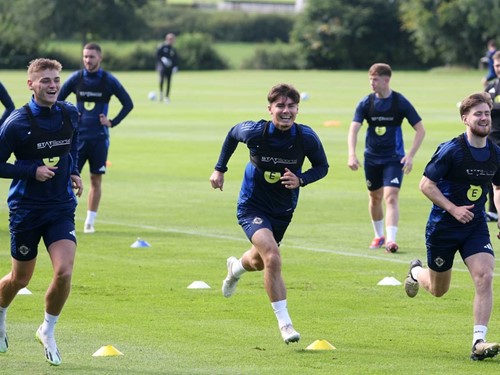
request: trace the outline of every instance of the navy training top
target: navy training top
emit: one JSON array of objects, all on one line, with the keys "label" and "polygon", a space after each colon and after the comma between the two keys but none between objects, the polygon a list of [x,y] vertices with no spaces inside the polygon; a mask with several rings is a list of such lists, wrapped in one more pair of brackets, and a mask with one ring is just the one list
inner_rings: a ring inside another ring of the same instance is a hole
[{"label": "navy training top", "polygon": [[[475,204],[472,210],[474,214],[473,222],[480,220],[485,221],[485,205],[490,184],[500,185],[500,174],[499,170],[500,160],[500,147],[488,140],[486,148],[475,148],[470,145],[465,134],[440,144],[422,174],[435,183],[444,196],[453,203],[458,206]],[[462,226],[455,218],[439,206],[434,203],[428,220],[431,225],[442,223],[451,227]]]},{"label": "navy training top", "polygon": [[[395,159],[399,160],[405,156],[405,152],[401,125],[404,118],[406,118],[412,127],[422,120],[413,106],[402,94],[392,91],[390,95],[386,98],[379,98],[373,93],[365,97],[361,100],[356,108],[353,121],[363,124],[365,118],[369,123],[366,135],[364,157],[379,163],[384,163]],[[395,96],[399,97],[397,103],[392,103]]]},{"label": "navy training top", "polygon": [[[72,186],[70,175],[79,175],[77,168],[78,120],[78,112],[75,106],[66,102],[59,102],[51,108],[39,106],[33,99],[28,103],[38,130],[34,132],[27,110],[23,108],[16,109],[0,129],[0,177],[12,179],[8,197],[8,205],[11,210],[19,208],[33,209],[55,205],[68,204],[69,207],[76,207],[77,201]],[[58,167],[53,178],[43,182],[36,180],[36,168],[43,165],[50,165]],[[26,155],[40,155],[40,158],[28,159],[22,159]],[[17,157],[13,164],[8,161],[12,154]],[[60,106],[63,106],[66,113],[66,120],[69,124],[64,121],[65,117]]]},{"label": "navy training top", "polygon": [[58,100],[65,100],[71,93],[75,93],[77,97],[76,105],[80,113],[79,136],[79,141],[94,139],[109,139],[109,128],[100,124],[99,115],[103,114],[107,116],[109,107],[109,103],[111,96],[115,95],[121,103],[122,107],[117,116],[111,120],[113,127],[117,126],[128,114],[133,108],[133,103],[129,94],[117,79],[110,73],[101,69],[91,73],[84,69],[72,73],[62,86],[58,96]]},{"label": "navy training top", "polygon": [[[305,186],[326,176],[329,167],[326,155],[320,140],[316,133],[308,125],[295,124],[288,130],[284,132],[277,129],[272,123],[265,120],[261,120],[257,122],[251,121],[242,122],[231,128],[225,140],[215,169],[222,172],[227,171],[227,163],[237,147],[239,142],[245,143],[250,151],[251,160],[246,166],[238,201],[238,211],[249,209],[256,209],[265,213],[276,216],[292,214],[296,207],[300,189],[288,189],[283,186],[279,179],[287,167],[302,180]],[[311,168],[302,173],[304,158],[308,159],[311,164]]]}]

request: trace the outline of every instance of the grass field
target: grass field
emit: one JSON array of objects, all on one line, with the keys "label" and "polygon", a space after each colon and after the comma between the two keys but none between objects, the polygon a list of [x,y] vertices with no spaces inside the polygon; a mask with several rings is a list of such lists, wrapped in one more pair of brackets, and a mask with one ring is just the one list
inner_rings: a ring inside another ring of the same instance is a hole
[{"label": "grass field", "polygon": [[[461,260],[457,258],[450,292],[439,300],[423,292],[409,300],[401,286],[377,286],[378,281],[389,275],[403,282],[409,261],[417,256],[425,260],[424,229],[430,204],[417,188],[423,168],[439,143],[464,131],[455,104],[467,94],[481,89],[481,71],[440,70],[427,72],[395,72],[391,86],[411,100],[423,118],[428,135],[415,160],[414,171],[405,179],[401,193],[401,219],[398,235],[399,253],[391,254],[367,249],[373,235],[367,211],[367,196],[362,172],[347,169],[346,134],[356,103],[370,91],[366,72],[270,71],[182,72],[174,77],[171,105],[148,101],[147,93],[156,89],[155,72],[115,73],[134,98],[135,109],[124,122],[112,130],[110,167],[104,181],[104,193],[94,235],[81,234],[87,205],[82,198],[77,212],[78,248],[72,293],[60,319],[56,332],[64,363],[58,369],[45,364],[41,348],[33,336],[43,316],[43,295],[52,274],[47,255],[42,249],[30,288],[32,295],[19,295],[8,311],[9,352],[0,356],[0,374],[439,374],[499,374],[500,358],[476,363],[469,360],[472,332],[472,282]],[[262,285],[262,273],[244,274],[234,297],[225,300],[219,291],[228,255],[240,255],[249,245],[235,219],[235,205],[248,152],[241,144],[230,162],[223,192],[212,190],[208,180],[229,127],[242,120],[268,118],[266,96],[270,86],[279,82],[293,83],[299,90],[310,94],[310,99],[300,104],[299,122],[312,126],[323,140],[331,167],[328,177],[303,189],[298,209],[283,242],[283,272],[288,291],[289,310],[295,327],[303,336],[297,345],[283,345],[272,310]],[[24,71],[0,71],[0,78],[19,107],[29,98]],[[7,204],[0,204],[0,276],[8,272],[10,265]],[[489,340],[500,340],[499,270],[494,280],[497,303],[489,327]],[[333,351],[309,351],[304,349],[317,339],[326,339],[337,348]],[[92,357],[93,353],[105,345],[112,345],[125,355],[116,357]],[[196,291],[186,287],[199,279],[212,287]],[[149,248],[130,248],[138,236],[152,244]],[[116,112],[119,104],[114,98],[111,104],[111,118]],[[407,146],[414,132],[405,124]],[[363,134],[359,136],[358,157],[362,155]],[[0,181],[5,199],[9,181]],[[83,173],[84,184],[88,186],[88,172]],[[339,126],[324,126],[334,119]]]}]

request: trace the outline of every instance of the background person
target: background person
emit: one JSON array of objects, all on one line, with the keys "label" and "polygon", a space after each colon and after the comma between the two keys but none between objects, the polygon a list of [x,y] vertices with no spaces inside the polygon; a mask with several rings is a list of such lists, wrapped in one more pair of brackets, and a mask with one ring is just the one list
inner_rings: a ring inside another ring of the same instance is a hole
[{"label": "background person", "polygon": [[[280,84],[271,88],[267,98],[271,121],[245,121],[234,126],[229,132],[225,140],[215,169],[210,178],[211,186],[222,191],[224,183],[224,174],[227,170],[227,163],[240,142],[245,143],[250,151],[250,160],[246,167],[237,207],[238,221],[253,246],[238,259],[230,256],[227,260],[227,276],[222,285],[223,296],[229,297],[234,294],[238,281],[245,272],[264,271],[264,286],[276,316],[284,343],[295,342],[300,339],[300,335],[293,327],[287,306],[287,294],[281,271],[282,262],[279,245],[291,220],[296,207],[300,188],[321,179],[327,174],[329,166],[323,147],[316,133],[308,126],[295,123],[301,95],[289,84]],[[312,167],[303,173],[302,168],[305,157],[311,162]]]},{"label": "background person", "polygon": [[[115,127],[120,124],[133,108],[133,103],[131,97],[119,81],[111,73],[101,69],[102,54],[100,46],[95,43],[87,43],[83,49],[83,61],[84,69],[72,73],[60,89],[59,100],[64,100],[73,92],[76,96],[76,104],[80,113],[78,159],[78,168],[81,173],[86,162],[89,161],[90,177],[90,187],[88,197],[88,205],[87,214],[84,226],[84,233],[95,233],[94,225],[102,194],[102,178],[106,171],[106,164],[108,155],[110,139],[109,129]],[[113,94],[119,100],[122,106],[117,116],[112,119],[108,118],[109,103]]]},{"label": "background person", "polygon": [[[53,278],[45,295],[45,314],[43,322],[36,332],[36,337],[44,347],[46,359],[51,365],[60,365],[61,358],[54,336],[55,325],[70,293],[74,259],[76,250],[76,240],[74,219],[77,201],[72,189],[76,189],[76,195],[80,197],[83,188],[76,164],[77,154],[77,142],[78,110],[72,105],[65,102],[57,102],[57,96],[60,86],[60,72],[62,68],[58,61],[41,58],[32,61],[28,68],[28,88],[33,91],[33,96],[29,103],[14,112],[6,121],[0,130],[0,177],[12,179],[8,200],[10,222],[12,267],[10,272],[0,280],[0,354],[8,350],[8,342],[5,324],[7,309],[20,290],[28,285],[34,272],[40,239],[43,239],[53,266]],[[7,162],[12,154],[16,157],[14,164]]]},{"label": "background person", "polygon": [[14,103],[3,84],[0,81],[0,101],[4,107],[5,109],[1,117],[0,118],[0,128],[6,119],[10,114],[10,113],[14,111],[15,107]]},{"label": "background person", "polygon": [[466,133],[440,145],[425,168],[424,175],[420,183],[420,188],[423,193],[433,204],[426,227],[427,268],[422,268],[422,262],[418,259],[411,262],[409,272],[405,282],[405,289],[408,296],[413,298],[417,293],[420,285],[434,296],[441,297],[449,290],[455,253],[459,252],[470,273],[475,289],[473,308],[474,323],[471,358],[476,361],[497,355],[499,348],[499,343],[486,343],[486,335],[493,304],[493,279],[495,260],[485,215],[484,208],[488,190],[491,183],[495,184],[495,204],[500,208],[500,148],[487,139],[491,126],[490,111],[493,103],[487,93],[482,92],[468,96],[461,102],[460,109],[461,120],[466,127]]},{"label": "background person", "polygon": [[159,76],[159,89],[160,95],[159,100],[163,101],[164,84],[166,83],[165,95],[164,99],[165,103],[170,103],[170,92],[172,79],[172,75],[178,71],[178,62],[179,60],[177,52],[174,46],[176,38],[172,32],[165,35],[165,41],[158,48],[156,52],[156,65]]},{"label": "background person", "polygon": [[[373,249],[379,248],[385,245],[387,252],[396,252],[399,248],[396,242],[399,218],[399,194],[403,177],[403,173],[407,174],[411,172],[413,165],[413,159],[425,136],[425,130],[421,119],[412,104],[401,94],[391,90],[390,85],[392,71],[389,65],[381,63],[376,63],[369,68],[369,79],[373,93],[363,98],[357,106],[348,134],[348,167],[354,171],[358,170],[361,166],[356,154],[357,135],[365,118],[368,123],[365,142],[364,161],[364,167],[367,187],[369,192],[369,212],[374,230],[375,236],[369,247]],[[401,123],[405,117],[415,131],[412,147],[405,156]],[[385,214],[387,239],[384,235],[384,216],[383,201],[385,201],[386,215]]]},{"label": "background person", "polygon": [[[486,86],[485,91],[489,93],[492,99],[493,106],[491,112],[491,131],[488,137],[491,141],[500,146],[500,74],[500,51],[496,51],[492,57],[493,61],[493,67],[497,78],[492,81]],[[498,221],[498,214],[495,206],[493,186],[491,186],[489,191],[488,202],[488,209],[486,213],[488,221],[494,222]]]},{"label": "background person", "polygon": [[495,71],[494,66],[493,55],[497,52],[496,41],[492,39],[487,42],[487,50],[485,56],[481,59],[482,63],[484,61],[487,65],[487,71],[486,76],[482,80],[483,86],[488,86],[491,82],[493,80],[497,78],[497,75]]}]

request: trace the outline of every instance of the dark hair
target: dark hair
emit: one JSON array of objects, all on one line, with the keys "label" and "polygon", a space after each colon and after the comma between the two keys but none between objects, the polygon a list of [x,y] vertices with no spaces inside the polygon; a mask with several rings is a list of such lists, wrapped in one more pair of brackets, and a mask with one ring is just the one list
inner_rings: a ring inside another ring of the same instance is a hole
[{"label": "dark hair", "polygon": [[289,84],[285,84],[281,83],[276,85],[272,87],[267,96],[268,103],[271,104],[283,97],[290,98],[293,102],[298,104],[300,101],[300,94],[293,86]]},{"label": "dark hair", "polygon": [[383,63],[375,63],[370,67],[369,72],[368,70],[369,75],[373,75],[386,76],[391,77],[392,75],[392,71],[391,67],[387,64]]},{"label": "dark hair", "polygon": [[95,50],[96,51],[100,54],[102,53],[100,45],[96,43],[91,42],[84,45],[83,49]]},{"label": "dark hair", "polygon": [[493,106],[491,95],[485,92],[477,92],[479,93],[474,93],[463,99],[461,103],[459,108],[460,116],[466,115],[470,112],[471,108],[483,103],[487,104],[491,110]]}]

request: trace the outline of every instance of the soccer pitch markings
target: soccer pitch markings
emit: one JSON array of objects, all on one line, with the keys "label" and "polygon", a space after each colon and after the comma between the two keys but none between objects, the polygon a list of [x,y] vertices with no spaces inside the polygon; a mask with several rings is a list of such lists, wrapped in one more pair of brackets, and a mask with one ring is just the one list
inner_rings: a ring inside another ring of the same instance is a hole
[{"label": "soccer pitch markings", "polygon": [[[206,233],[194,230],[173,228],[163,228],[154,226],[123,223],[124,222],[106,221],[102,220],[101,223],[111,225],[122,226],[155,231],[169,233],[176,233],[194,236],[229,240],[248,243],[247,239],[243,237],[234,237],[222,234]],[[350,257],[354,257],[368,259],[380,260],[388,262],[397,263],[408,265],[411,259],[399,259],[390,254],[384,256],[361,254],[338,250],[304,246],[298,245],[288,245],[285,243],[281,246],[301,250],[322,253],[326,253]],[[456,258],[461,266],[454,264],[453,269],[454,271],[463,272],[470,272],[463,265],[460,257]],[[498,277],[500,274],[494,272],[493,276]],[[495,258],[496,263],[500,261],[500,259]]]}]

